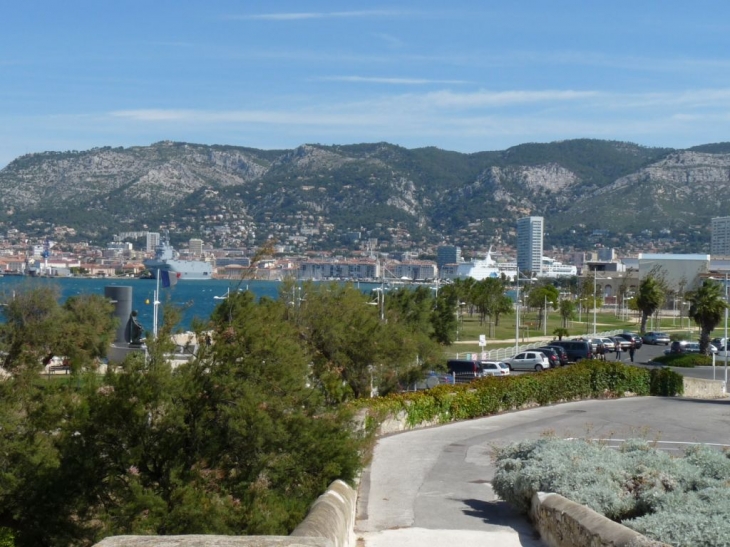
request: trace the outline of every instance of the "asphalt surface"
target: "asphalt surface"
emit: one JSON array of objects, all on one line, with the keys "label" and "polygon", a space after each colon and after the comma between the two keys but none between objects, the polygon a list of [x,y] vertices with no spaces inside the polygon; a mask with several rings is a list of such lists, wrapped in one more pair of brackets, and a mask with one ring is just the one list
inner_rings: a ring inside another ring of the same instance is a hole
[{"label": "asphalt surface", "polygon": [[643,438],[656,442],[659,447],[677,454],[689,443],[707,443],[719,449],[730,443],[730,400],[702,400],[675,398],[641,397],[604,401],[585,401],[538,408],[393,435],[378,440],[372,461],[361,481],[356,528],[359,546],[370,547],[420,546],[431,547],[454,544],[460,547],[519,546],[543,546],[526,519],[494,496],[491,486],[494,470],[492,456],[495,448],[509,443],[550,435],[619,441],[630,438]]}]

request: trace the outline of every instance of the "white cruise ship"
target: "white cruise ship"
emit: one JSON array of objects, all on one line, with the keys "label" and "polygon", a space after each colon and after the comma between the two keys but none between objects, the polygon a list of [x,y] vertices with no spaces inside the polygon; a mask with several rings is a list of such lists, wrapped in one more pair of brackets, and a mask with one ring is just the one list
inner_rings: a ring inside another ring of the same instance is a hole
[{"label": "white cruise ship", "polygon": [[459,263],[454,277],[464,279],[470,277],[478,281],[489,278],[499,278],[504,274],[511,282],[516,277],[517,273],[516,263],[497,263],[491,257],[491,248],[485,259]]},{"label": "white cruise ship", "polygon": [[[491,257],[491,248],[484,260],[476,260],[459,264],[456,271],[455,278],[465,278],[470,277],[478,281],[489,278],[499,278],[503,275],[512,282],[517,274],[517,266],[516,262],[495,262]],[[572,265],[567,265],[548,257],[542,257],[542,271],[535,275],[539,278],[553,278],[571,276],[577,276],[577,267]]]}]

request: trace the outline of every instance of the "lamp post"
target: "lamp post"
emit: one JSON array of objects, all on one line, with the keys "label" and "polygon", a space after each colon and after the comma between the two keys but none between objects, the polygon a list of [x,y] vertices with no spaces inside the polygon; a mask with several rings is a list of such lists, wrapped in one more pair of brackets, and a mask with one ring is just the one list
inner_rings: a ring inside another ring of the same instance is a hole
[{"label": "lamp post", "polygon": [[725,393],[727,393],[727,272],[725,272],[725,340],[723,345],[725,346]]},{"label": "lamp post", "polygon": [[[598,273],[594,272],[594,278],[593,311],[593,334],[595,338],[597,331],[596,315],[597,307],[597,274]],[[605,280],[611,279],[611,277],[602,278]]]},{"label": "lamp post", "polygon": [[515,277],[516,281],[516,300],[515,304],[516,308],[515,337],[515,355],[519,354],[519,314],[520,310],[519,295],[519,268],[517,268]]}]

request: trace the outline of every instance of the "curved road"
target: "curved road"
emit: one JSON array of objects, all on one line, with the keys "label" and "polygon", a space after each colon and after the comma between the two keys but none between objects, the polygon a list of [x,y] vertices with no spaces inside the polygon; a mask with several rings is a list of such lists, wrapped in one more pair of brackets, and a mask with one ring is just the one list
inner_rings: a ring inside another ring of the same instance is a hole
[{"label": "curved road", "polygon": [[443,546],[452,544],[458,547],[521,546],[543,546],[525,518],[494,497],[490,484],[494,470],[492,459],[494,448],[513,442],[549,435],[603,439],[647,438],[662,448],[679,454],[686,443],[730,443],[730,400],[715,401],[673,398],[638,397],[617,400],[577,402],[538,408],[393,435],[379,439],[371,464],[364,474],[360,488],[356,526],[358,546],[373,547]]}]

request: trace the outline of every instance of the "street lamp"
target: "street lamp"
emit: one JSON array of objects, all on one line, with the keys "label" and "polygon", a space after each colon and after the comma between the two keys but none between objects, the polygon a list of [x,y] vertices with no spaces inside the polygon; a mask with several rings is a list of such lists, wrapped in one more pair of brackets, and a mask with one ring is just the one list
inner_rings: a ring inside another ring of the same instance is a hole
[{"label": "street lamp", "polygon": [[[728,385],[728,306],[728,272],[725,273],[724,281],[725,301],[726,305],[724,315],[724,338],[723,342],[724,352],[724,376],[725,390],[727,393]],[[689,310],[688,312],[688,326],[689,324]],[[710,279],[716,279],[715,277]],[[713,364],[714,362],[714,356],[713,358]]]},{"label": "street lamp", "polygon": [[515,307],[516,311],[515,334],[515,357],[519,352],[519,314],[520,310],[519,295],[519,266],[516,271],[516,277],[515,275],[516,285],[516,298]]},{"label": "street lamp", "polygon": [[[593,306],[593,334],[595,338],[597,331],[596,326],[597,326],[596,322],[597,300],[597,274],[598,273],[594,272],[594,283]],[[612,277],[605,277],[604,280],[608,280]]]}]

